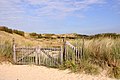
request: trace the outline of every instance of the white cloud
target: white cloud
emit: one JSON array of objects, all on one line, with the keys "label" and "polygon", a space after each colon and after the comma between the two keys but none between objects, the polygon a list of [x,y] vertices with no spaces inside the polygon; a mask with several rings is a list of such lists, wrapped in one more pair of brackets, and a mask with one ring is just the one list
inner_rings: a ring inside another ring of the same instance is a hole
[{"label": "white cloud", "polygon": [[28,0],[28,3],[34,6],[36,5],[40,5],[42,6],[38,9],[36,9],[36,13],[39,15],[53,15],[54,16],[55,15],[62,16],[60,15],[65,16],[75,12],[76,11],[80,11],[85,9],[91,6],[92,5],[97,4],[101,4],[105,1],[101,0],[60,0],[62,1],[58,0]]},{"label": "white cloud", "polygon": [[[18,17],[28,14],[28,15],[33,14],[34,14],[38,17],[39,16],[46,16],[59,17],[63,17],[65,16],[76,15],[72,13],[75,13],[77,11],[81,11],[88,8],[89,7],[90,7],[95,4],[103,4],[104,0],[0,0],[0,18],[1,16],[5,18],[6,17],[12,17],[14,18],[20,16]],[[77,14],[76,14],[77,16],[79,15]]]},{"label": "white cloud", "polygon": [[20,2],[20,0],[15,1],[13,0],[0,0],[0,18],[3,19],[8,19],[12,18],[10,19],[20,17],[20,15],[24,13],[26,11],[22,10],[22,8],[18,5],[14,3],[17,2],[15,3]]}]

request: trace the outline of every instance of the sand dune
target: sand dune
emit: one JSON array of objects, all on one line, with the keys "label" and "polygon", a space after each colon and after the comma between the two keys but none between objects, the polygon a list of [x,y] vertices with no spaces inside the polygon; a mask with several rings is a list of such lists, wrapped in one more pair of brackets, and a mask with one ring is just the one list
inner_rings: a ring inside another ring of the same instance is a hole
[{"label": "sand dune", "polygon": [[50,68],[45,67],[43,66],[27,65],[14,65],[6,63],[2,64],[0,64],[0,80],[114,80],[106,77],[107,76],[101,75],[97,76],[93,76],[85,74],[80,74],[70,73],[70,71],[68,70],[61,70]]}]

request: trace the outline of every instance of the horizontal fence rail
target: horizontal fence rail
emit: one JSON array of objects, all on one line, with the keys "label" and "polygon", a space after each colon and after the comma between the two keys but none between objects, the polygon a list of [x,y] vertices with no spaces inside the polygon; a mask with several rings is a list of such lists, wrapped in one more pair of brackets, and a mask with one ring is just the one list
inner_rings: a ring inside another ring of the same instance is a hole
[{"label": "horizontal fence rail", "polygon": [[[23,49],[28,50],[35,50],[36,48],[25,47],[21,47],[20,49],[20,47],[16,47],[16,51],[19,51]],[[42,50],[46,50],[57,51],[61,51],[61,49],[59,48],[39,48]]]}]

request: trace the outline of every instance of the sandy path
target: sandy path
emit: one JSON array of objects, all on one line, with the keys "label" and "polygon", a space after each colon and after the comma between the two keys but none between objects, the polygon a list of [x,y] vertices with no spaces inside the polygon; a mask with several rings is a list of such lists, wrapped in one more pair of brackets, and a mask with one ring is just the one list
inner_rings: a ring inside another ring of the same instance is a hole
[{"label": "sandy path", "polygon": [[0,80],[113,80],[108,78],[107,78],[104,76],[94,76],[83,74],[78,74],[70,73],[70,71],[66,70],[60,70],[51,68],[47,68],[42,66],[28,65],[15,65],[7,64],[3,64],[1,65],[0,63]]}]

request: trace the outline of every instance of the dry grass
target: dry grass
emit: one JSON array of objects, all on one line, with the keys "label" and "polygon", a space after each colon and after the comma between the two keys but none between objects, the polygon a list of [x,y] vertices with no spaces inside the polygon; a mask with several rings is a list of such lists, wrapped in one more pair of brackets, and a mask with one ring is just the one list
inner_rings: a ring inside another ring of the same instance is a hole
[{"label": "dry grass", "polygon": [[[84,71],[91,74],[91,73],[93,74],[97,72],[98,72],[99,69],[107,70],[109,72],[105,75],[111,76],[109,77],[120,78],[120,38],[116,39],[108,38],[100,38],[98,39],[84,40],[83,53],[83,57],[80,62],[80,64],[74,64],[78,67],[74,67],[77,68],[77,71]],[[82,39],[78,39],[80,40],[75,40],[70,42],[75,46],[79,48],[82,48],[83,41]],[[75,68],[74,70],[76,70]]]},{"label": "dry grass", "polygon": [[50,40],[52,39],[36,39],[30,38],[29,34],[27,33],[26,32],[25,37],[15,34],[10,34],[3,31],[0,31],[0,41],[9,41],[12,45],[13,37],[15,39],[15,43],[19,46],[39,46],[37,45],[44,46],[60,46],[61,45],[61,41],[63,40],[54,39]]}]

